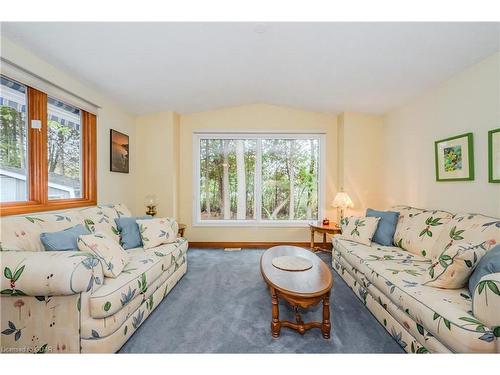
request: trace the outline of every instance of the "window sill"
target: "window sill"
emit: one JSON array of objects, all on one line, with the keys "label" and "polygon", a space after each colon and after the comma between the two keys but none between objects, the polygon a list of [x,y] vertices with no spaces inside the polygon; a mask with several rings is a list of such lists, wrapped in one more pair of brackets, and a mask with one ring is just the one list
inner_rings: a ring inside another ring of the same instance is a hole
[{"label": "window sill", "polygon": [[259,221],[261,222],[252,221],[246,222],[233,220],[231,221],[213,220],[215,221],[209,221],[203,222],[199,221],[193,224],[192,227],[230,227],[253,228],[305,228],[309,226],[309,223],[317,223],[317,220],[305,221],[295,222],[297,221],[281,221],[277,222],[273,221]]}]

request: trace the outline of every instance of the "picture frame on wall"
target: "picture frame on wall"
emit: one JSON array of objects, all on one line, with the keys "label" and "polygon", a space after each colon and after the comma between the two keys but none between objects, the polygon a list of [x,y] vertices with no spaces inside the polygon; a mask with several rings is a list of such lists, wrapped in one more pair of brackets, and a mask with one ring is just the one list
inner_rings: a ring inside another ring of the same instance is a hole
[{"label": "picture frame on wall", "polygon": [[113,129],[110,129],[110,170],[113,172],[125,173],[129,173],[129,163],[130,155],[129,140],[129,136]]},{"label": "picture frame on wall", "polygon": [[474,180],[474,162],[473,133],[467,133],[436,141],[435,144],[435,159],[436,181],[469,181]]},{"label": "picture frame on wall", "polygon": [[500,128],[499,128],[488,131],[488,174],[490,183],[500,183]]}]

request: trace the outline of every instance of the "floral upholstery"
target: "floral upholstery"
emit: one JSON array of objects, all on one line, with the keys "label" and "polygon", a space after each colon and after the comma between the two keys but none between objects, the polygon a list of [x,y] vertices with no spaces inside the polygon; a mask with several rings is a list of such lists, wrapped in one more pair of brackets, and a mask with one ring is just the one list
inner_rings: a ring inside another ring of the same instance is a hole
[{"label": "floral upholstery", "polygon": [[106,278],[102,287],[90,297],[90,315],[95,318],[101,318],[109,316],[120,310],[125,306],[136,296],[141,295],[146,293],[150,284],[154,281],[174,264],[176,260],[185,254],[187,250],[187,242],[183,239],[179,239],[176,243],[160,246],[156,248],[145,250],[141,248],[133,249],[127,251],[130,257],[130,261],[120,275],[115,279]]},{"label": "floral upholstery", "polygon": [[425,274],[425,278],[422,284],[430,286],[449,289],[462,288],[467,285],[470,276],[479,261],[490,248],[488,241],[476,245],[471,243],[459,243],[453,244],[445,249],[437,258],[435,258]]},{"label": "floral upholstery", "polygon": [[175,221],[169,218],[159,218],[155,219],[150,219],[142,220],[140,219],[136,221],[139,227],[139,229],[144,248],[147,249],[175,241],[177,234],[178,227]]},{"label": "floral upholstery", "polygon": [[[422,277],[426,273],[431,261],[421,256],[409,253],[396,247],[382,247],[374,244],[370,247],[333,237],[333,266],[351,269],[349,273],[358,277],[361,283],[357,282],[353,289],[360,298],[365,301],[370,300],[371,312],[380,310],[372,302],[377,301],[399,324],[404,326],[406,333],[396,331],[395,338],[402,340],[402,335],[408,335],[419,342],[419,345],[428,351],[432,350],[425,335],[435,338],[439,343],[431,343],[434,351],[473,352],[496,352],[497,331],[495,327],[488,326],[485,321],[479,320],[477,315],[472,315],[472,300],[467,289],[440,289],[422,285]],[[396,307],[390,311],[388,301]],[[412,341],[414,348],[418,345]],[[341,274],[345,280],[346,274]],[[411,351],[411,345],[406,350]]]},{"label": "floral upholstery", "polygon": [[[45,252],[39,237],[41,232],[54,232],[79,224],[87,224],[92,231],[102,231],[114,236],[114,217],[131,215],[124,205],[107,205],[84,209],[38,215],[3,218],[1,222],[1,260],[2,272],[1,289],[0,352],[37,352],[41,353],[58,352],[116,352],[187,271],[187,242],[184,238],[175,239],[173,243],[148,250],[142,248],[132,249],[126,253],[133,260],[116,279],[104,277],[102,265],[94,254],[80,251]],[[133,297],[127,294],[129,286],[137,291]],[[122,306],[121,300],[124,291],[126,303]],[[171,220],[172,228],[177,228],[177,222]]]},{"label": "floral upholstery", "polygon": [[394,239],[395,244],[403,249],[415,254],[430,258],[431,251],[444,227],[451,219],[452,214],[444,211],[419,209],[406,206],[397,206],[392,208],[400,213]]},{"label": "floral upholstery", "polygon": [[473,298],[473,314],[481,321],[493,328],[496,337],[500,337],[500,273],[494,273],[482,277],[475,290]]},{"label": "floral upholstery", "polygon": [[82,292],[97,290],[103,283],[103,271],[99,262],[94,256],[77,251],[53,251],[49,252],[3,251],[0,255],[2,267],[1,296],[40,296],[55,295],[59,296],[76,294]]},{"label": "floral upholstery", "polygon": [[96,232],[88,235],[80,235],[77,241],[79,250],[88,253],[93,254],[100,262],[103,268],[104,275],[107,277],[114,278],[118,277],[126,265],[129,261],[129,257],[126,251],[116,242],[105,233]]},{"label": "floral upholstery", "polygon": [[348,240],[353,241],[364,244],[369,246],[371,242],[378,225],[380,218],[378,217],[356,217],[352,216],[350,217],[346,217],[341,220],[341,232],[342,230],[341,238]]}]

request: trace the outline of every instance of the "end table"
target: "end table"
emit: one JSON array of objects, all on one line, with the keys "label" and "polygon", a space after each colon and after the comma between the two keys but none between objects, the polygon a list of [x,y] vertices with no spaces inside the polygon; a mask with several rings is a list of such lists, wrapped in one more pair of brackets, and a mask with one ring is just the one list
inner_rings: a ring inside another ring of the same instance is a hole
[{"label": "end table", "polygon": [[[320,251],[331,252],[331,249],[328,248],[326,240],[326,235],[329,234],[333,235],[334,234],[340,234],[341,230],[339,226],[335,223],[331,223],[328,225],[323,225],[321,221],[316,223],[309,223],[309,225],[311,236],[311,240],[310,247],[313,252]],[[321,247],[315,246],[314,236],[316,232],[323,234],[323,242]]]}]

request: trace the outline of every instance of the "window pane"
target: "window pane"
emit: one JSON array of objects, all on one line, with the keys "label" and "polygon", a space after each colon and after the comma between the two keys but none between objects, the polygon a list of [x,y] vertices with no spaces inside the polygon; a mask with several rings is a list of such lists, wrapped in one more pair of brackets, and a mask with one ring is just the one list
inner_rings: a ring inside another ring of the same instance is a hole
[{"label": "window pane", "polygon": [[81,112],[79,109],[49,97],[48,102],[48,193],[49,199],[57,199],[82,198],[81,186],[82,160],[81,152],[82,146]]},{"label": "window pane", "polygon": [[317,139],[263,139],[262,144],[262,219],[267,220],[318,220],[318,164],[319,144]]},{"label": "window pane", "polygon": [[24,201],[28,200],[28,186],[27,181],[28,177],[28,156],[27,152],[28,138],[27,115],[27,88],[20,84],[7,78],[2,76],[0,90],[0,182],[1,196],[0,201],[5,202]]},{"label": "window pane", "polygon": [[201,220],[255,220],[254,180],[256,155],[256,140],[214,139],[200,139],[200,190],[199,195]]}]

